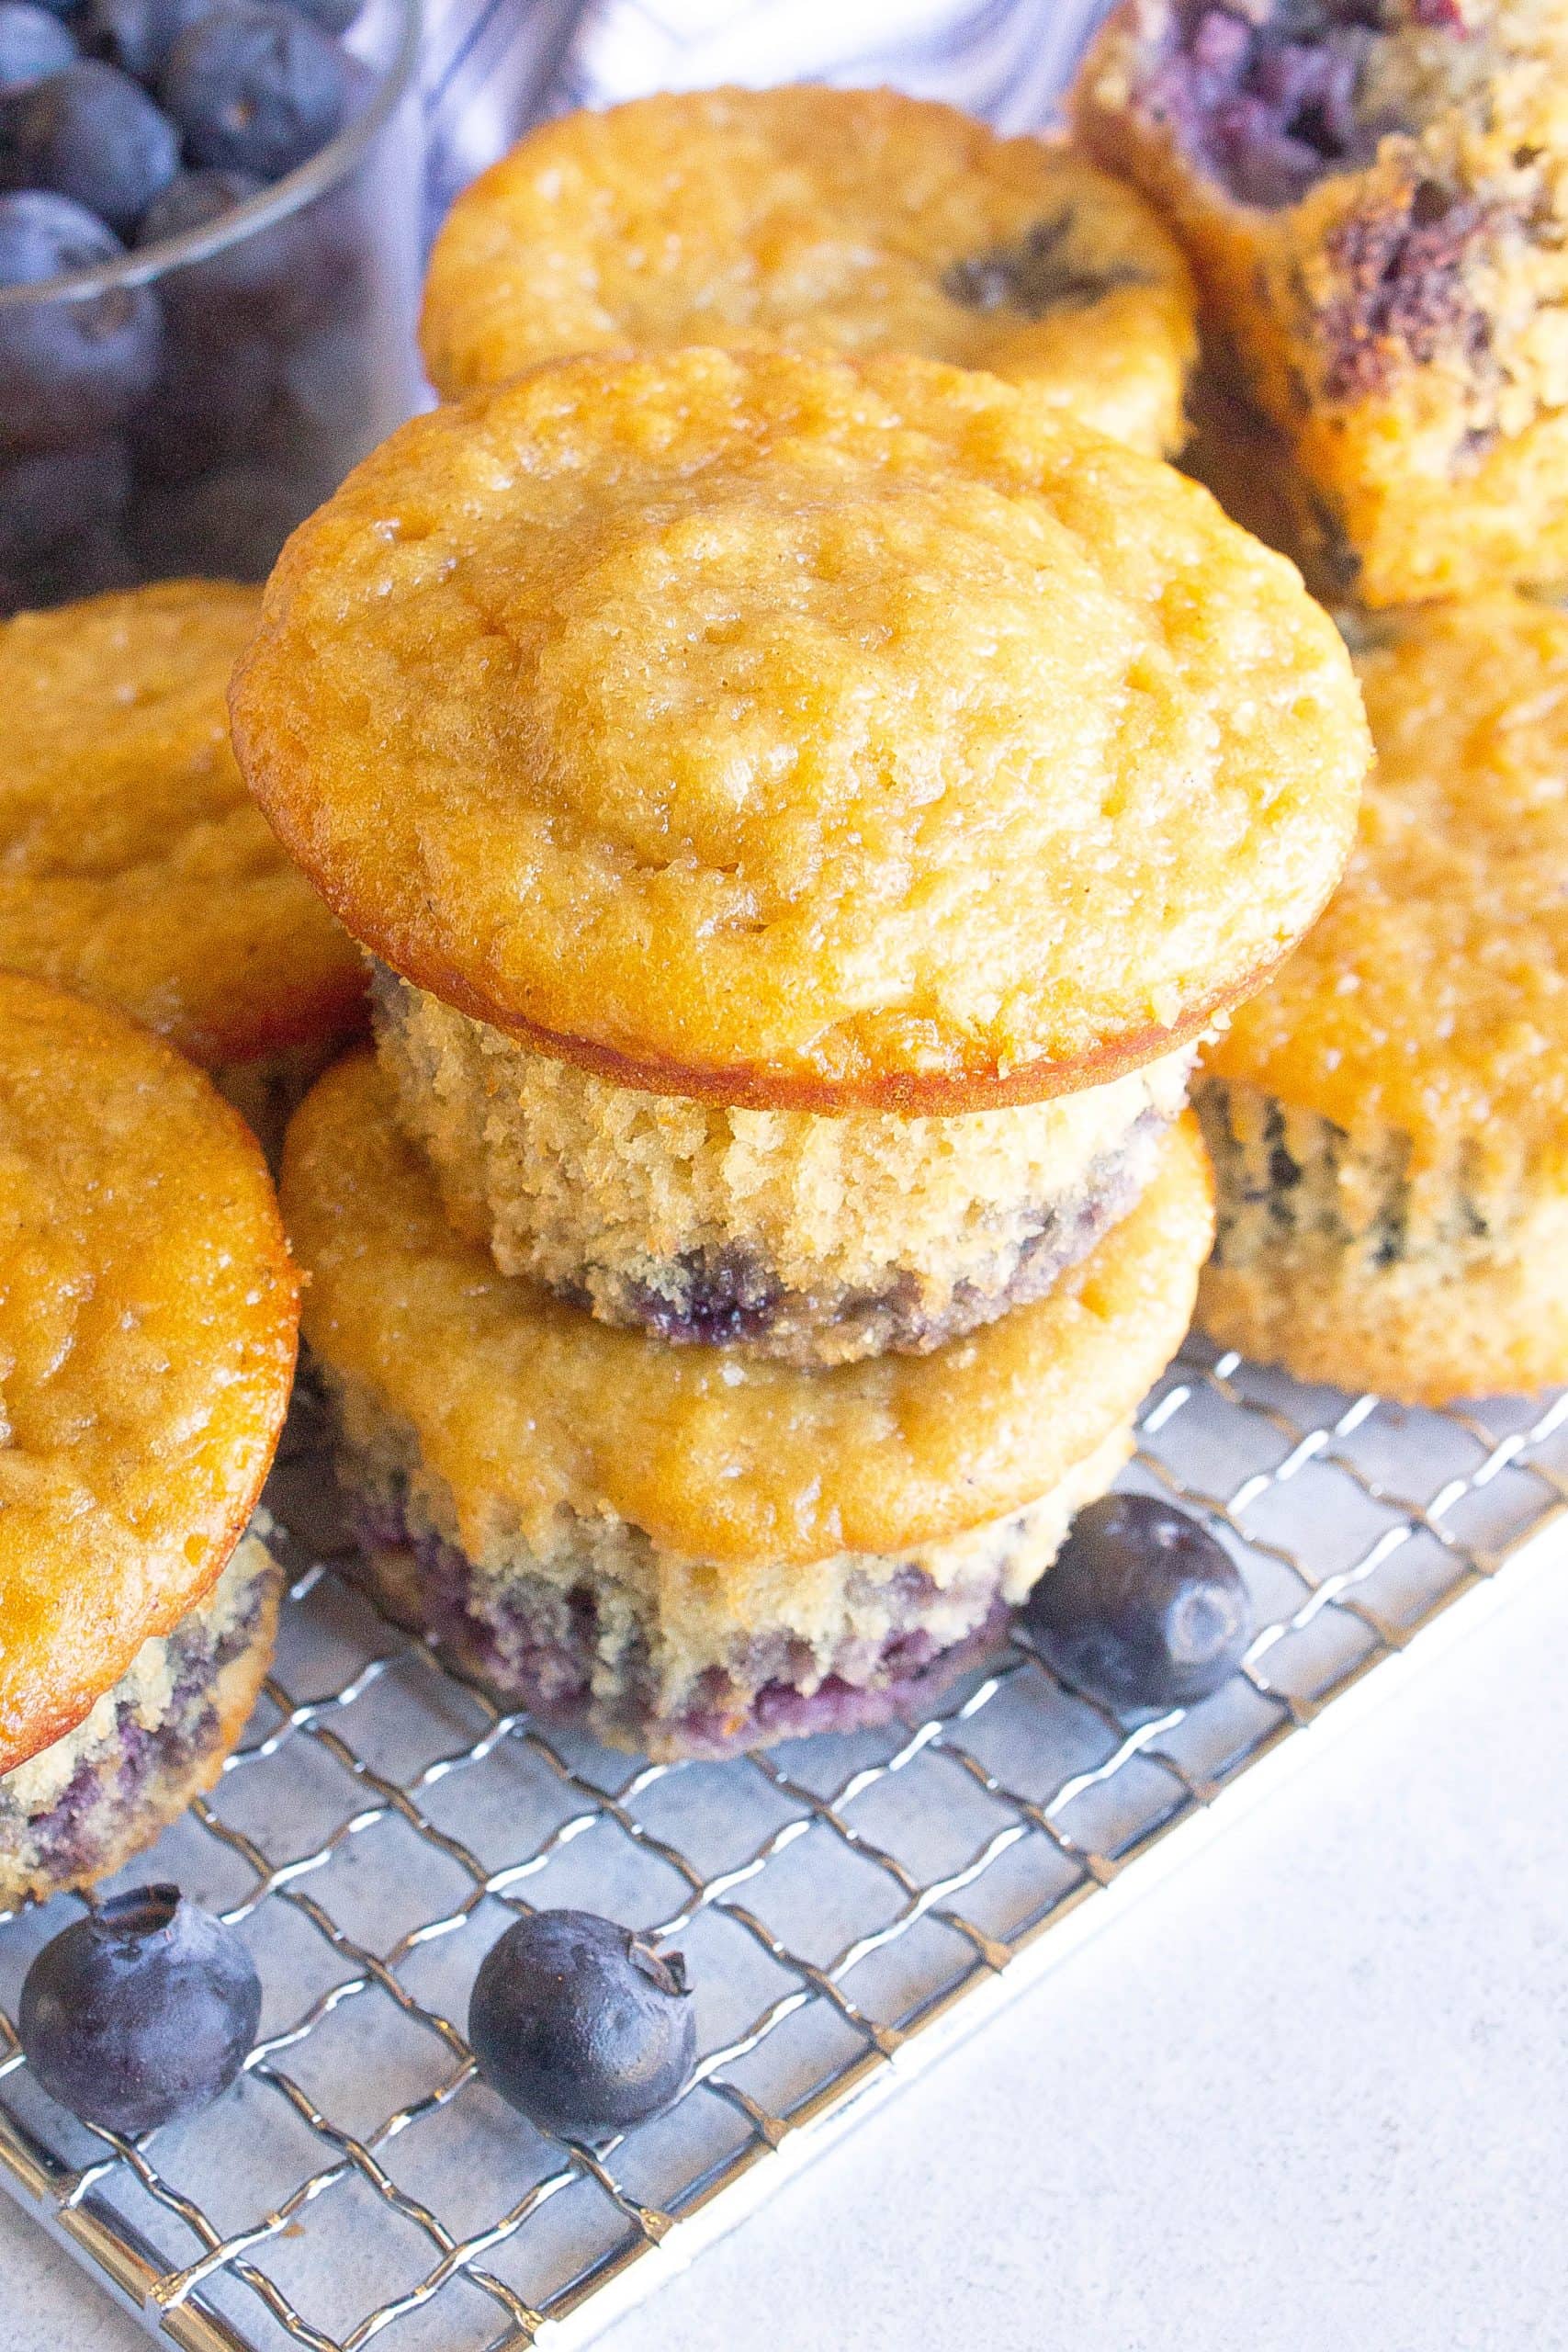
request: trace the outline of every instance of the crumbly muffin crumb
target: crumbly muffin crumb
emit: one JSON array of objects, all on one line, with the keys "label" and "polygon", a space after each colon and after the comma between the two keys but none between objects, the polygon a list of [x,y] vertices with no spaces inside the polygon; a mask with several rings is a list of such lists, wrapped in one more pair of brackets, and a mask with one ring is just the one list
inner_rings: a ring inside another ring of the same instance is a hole
[{"label": "crumbly muffin crumb", "polygon": [[665,1339],[741,1343],[793,1363],[842,1363],[893,1349],[924,1352],[1046,1291],[1130,1207],[1154,1170],[1161,1136],[1182,1105],[1190,1055],[1184,1050],[1108,1085],[1033,1105],[941,1117],[747,1110],[649,1094],[536,1054],[380,968],[374,988],[379,1055],[396,1087],[400,1121],[430,1159],[458,1228],[488,1244],[503,1272],[526,1275],[609,1321],[649,1329]]},{"label": "crumbly muffin crumb", "polygon": [[1557,0],[1261,0],[1232,7],[1194,0],[1121,0],[1088,58],[1076,97],[1079,128],[1091,150],[1156,204],[1182,239],[1203,297],[1206,331],[1221,330],[1240,364],[1249,396],[1285,438],[1303,494],[1293,502],[1320,540],[1354,566],[1353,593],[1376,607],[1461,594],[1518,581],[1552,584],[1568,575],[1568,338],[1562,321],[1568,291],[1568,144],[1561,97],[1568,65],[1568,17]]}]

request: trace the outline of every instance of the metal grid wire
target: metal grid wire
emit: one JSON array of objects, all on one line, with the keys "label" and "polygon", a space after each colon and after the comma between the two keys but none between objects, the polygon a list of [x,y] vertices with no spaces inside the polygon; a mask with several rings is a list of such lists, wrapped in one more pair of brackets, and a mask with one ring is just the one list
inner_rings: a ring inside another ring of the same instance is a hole
[{"label": "metal grid wire", "polygon": [[[219,1786],[130,1875],[172,1875],[243,1930],[264,1974],[264,2034],[235,2092],[193,2123],[125,2144],[75,2124],[30,2081],[8,2016],[28,1958],[71,1911],[65,1900],[0,1928],[0,2178],[154,2330],[201,2352],[354,2352],[381,2336],[403,2352],[479,2352],[582,2338],[660,2267],[648,2255],[709,2231],[774,2177],[941,2020],[952,2026],[983,1987],[1461,1598],[1552,1529],[1568,1542],[1568,1402],[1434,1416],[1308,1389],[1195,1348],[1173,1368],[1145,1408],[1132,1482],[1176,1495],[1219,1527],[1249,1577],[1258,1628],[1240,1672],[1203,1706],[1130,1727],[1053,1679],[1021,1645],[971,1676],[916,1726],[801,1743],[720,1766],[640,1764],[504,1710],[375,1612],[341,1568],[301,1548],[265,1707]],[[702,2057],[694,2086],[670,2114],[595,2149],[551,2141],[509,2113],[478,2078],[458,2026],[477,1962],[512,1912],[559,1903],[588,1905],[681,1943],[697,1987]],[[319,1457],[297,1437],[276,1505],[301,1538]]]}]

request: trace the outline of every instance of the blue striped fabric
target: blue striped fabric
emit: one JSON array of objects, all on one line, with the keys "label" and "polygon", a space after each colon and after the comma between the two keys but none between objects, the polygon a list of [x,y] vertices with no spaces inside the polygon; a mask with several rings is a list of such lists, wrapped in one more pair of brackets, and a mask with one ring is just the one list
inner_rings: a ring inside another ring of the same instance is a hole
[{"label": "blue striped fabric", "polygon": [[1105,0],[429,0],[424,74],[431,206],[436,219],[457,189],[499,154],[534,120],[576,107],[607,106],[655,89],[818,79],[848,85],[885,84],[963,105],[1008,130],[1046,122]]}]

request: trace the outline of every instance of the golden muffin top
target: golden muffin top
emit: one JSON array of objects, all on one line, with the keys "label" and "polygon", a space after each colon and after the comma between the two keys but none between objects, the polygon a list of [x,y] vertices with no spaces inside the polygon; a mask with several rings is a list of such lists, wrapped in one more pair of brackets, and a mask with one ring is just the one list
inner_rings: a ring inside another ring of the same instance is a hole
[{"label": "golden muffin top", "polygon": [[299,1291],[268,1175],[254,1139],[204,1077],[165,1044],[118,1015],[24,977],[0,974],[0,1774],[70,1731],[126,1669],[145,1639],[165,1634],[212,1588],[250,1516],[286,1412],[295,1353]]},{"label": "golden muffin top", "polygon": [[1316,914],[1342,866],[1368,746],[1345,649],[1289,565],[1231,526],[1209,495],[1165,467],[1047,414],[997,379],[916,361],[692,350],[656,357],[569,361],[401,427],[288,543],[231,697],[242,767],[282,837],[353,933],[409,980],[527,1043],[654,1091],[792,1108],[954,1111],[1074,1090],[1168,1053],[1262,978]]},{"label": "golden muffin top", "polygon": [[1158,456],[1180,447],[1184,379],[1196,354],[1193,291],[1179,250],[1145,201],[1058,141],[999,137],[957,109],[890,92],[797,86],[652,96],[603,113],[580,112],[539,128],[458,197],[434,244],[421,335],[431,379],[448,398],[502,382],[546,359],[626,345],[644,351],[748,343],[863,355],[892,350],[993,372],[1110,435]]},{"label": "golden muffin top", "polygon": [[283,851],[246,791],[231,752],[224,696],[229,674],[259,618],[260,590],[222,582],[180,580],[0,622],[0,705],[6,745],[0,764],[0,967],[54,982],[132,1014],[210,1068],[330,1035],[351,1023],[365,986],[355,949]]},{"label": "golden muffin top", "polygon": [[609,1326],[496,1269],[487,1251],[451,1231],[430,1170],[395,1125],[391,1080],[363,1055],[328,1072],[295,1117],[286,1148],[282,1199],[292,1241],[308,1273],[305,1332],[326,1366],[365,1387],[416,1437],[425,1464],[451,1491],[465,1547],[477,1558],[497,1516],[543,1551],[560,1512],[616,1515],[672,1553],[720,1562],[814,1561],[847,1549],[887,1553],[954,1535],[1039,1499],[1125,1419],[1181,1342],[1213,1231],[1209,1174],[1190,1118],[1170,1133],[1155,1179],[1136,1209],[1046,1298],[925,1357],[886,1357],[807,1371],[730,1351],[678,1347]]},{"label": "golden muffin top", "polygon": [[1507,594],[1470,604],[1414,608],[1396,625],[1390,641],[1357,658],[1378,756],[1347,876],[1324,917],[1270,989],[1242,1011],[1208,1058],[1210,1068],[1359,1131],[1383,1125],[1413,1136],[1416,1165],[1438,1163],[1463,1145],[1493,1170],[1536,1166],[1568,1173],[1568,614]]}]

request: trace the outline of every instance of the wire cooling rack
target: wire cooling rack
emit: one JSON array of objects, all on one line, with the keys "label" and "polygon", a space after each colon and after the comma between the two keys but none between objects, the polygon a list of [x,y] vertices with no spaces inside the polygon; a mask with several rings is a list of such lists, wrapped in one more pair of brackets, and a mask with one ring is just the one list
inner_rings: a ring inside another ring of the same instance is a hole
[{"label": "wire cooling rack", "polygon": [[[296,1541],[292,1596],[264,1708],[220,1784],[130,1875],[172,1875],[242,1928],[264,1976],[263,2036],[236,2090],[197,2121],[124,2144],[75,2124],[31,2082],[9,2021],[28,1959],[73,1911],[66,1900],[0,1925],[0,2179],[155,2334],[197,2352],[353,2352],[380,2337],[400,2352],[489,2352],[583,2343],[818,2150],[842,2122],[1051,1962],[1228,1812],[1314,1747],[1310,1727],[1397,1678],[1396,1653],[1462,1629],[1535,1564],[1568,1551],[1568,1400],[1436,1416],[1313,1390],[1201,1351],[1183,1356],[1145,1408],[1132,1482],[1173,1492],[1216,1524],[1248,1576],[1258,1628],[1240,1672],[1201,1707],[1129,1728],[1012,1647],[910,1728],[801,1743],[720,1766],[643,1764],[504,1711],[380,1617],[329,1558],[319,1453],[298,1428],[274,1492]],[[697,1988],[702,2058],[693,2087],[670,2114],[593,2149],[553,2142],[513,2117],[477,2077],[459,2028],[478,1960],[513,1912],[563,1903],[594,1907],[681,1943]]]}]

